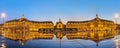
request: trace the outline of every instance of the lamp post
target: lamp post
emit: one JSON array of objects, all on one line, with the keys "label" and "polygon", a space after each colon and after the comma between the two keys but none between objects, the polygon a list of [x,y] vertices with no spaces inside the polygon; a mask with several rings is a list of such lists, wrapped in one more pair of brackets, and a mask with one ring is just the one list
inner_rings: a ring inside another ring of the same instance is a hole
[{"label": "lamp post", "polygon": [[[2,37],[3,40],[0,42],[2,42],[1,46],[3,47],[1,48],[6,48],[5,39],[6,38]],[[4,19],[6,18],[6,14],[5,13],[1,13],[0,16],[3,20],[3,25],[4,25]],[[1,27],[3,28],[2,32],[2,35],[5,36],[4,27],[4,26]]]},{"label": "lamp post", "polygon": [[[4,25],[4,19],[6,18],[6,14],[5,13],[1,13],[1,17],[3,20],[3,25]],[[2,32],[3,31],[2,33],[4,37],[5,36],[4,27],[4,26],[1,27],[3,28]]]},{"label": "lamp post", "polygon": [[117,27],[118,22],[117,24],[117,22],[119,17],[119,13],[115,13],[114,16],[115,22]]},{"label": "lamp post", "polygon": [[[119,17],[119,13],[115,13],[114,16],[116,25],[117,27],[117,22]],[[117,35],[115,38],[115,47],[118,48],[119,48],[119,42],[118,44],[119,40],[117,39]],[[118,32],[116,28],[116,32],[118,36]]]},{"label": "lamp post", "polygon": [[3,25],[4,23],[4,19],[6,18],[6,14],[5,13],[1,13],[1,17],[3,20]]},{"label": "lamp post", "polygon": [[115,13],[114,16],[116,24],[117,24],[117,21],[119,17],[119,13]]},{"label": "lamp post", "polygon": [[[114,16],[116,25],[116,27],[118,23],[117,22],[119,17],[119,13],[115,13]],[[118,34],[117,30],[116,28],[117,36]]]}]

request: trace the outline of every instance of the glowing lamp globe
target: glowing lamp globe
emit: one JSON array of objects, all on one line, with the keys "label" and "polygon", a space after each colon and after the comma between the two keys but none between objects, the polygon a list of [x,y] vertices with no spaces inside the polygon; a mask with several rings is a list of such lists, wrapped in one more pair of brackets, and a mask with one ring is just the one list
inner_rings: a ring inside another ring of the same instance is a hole
[{"label": "glowing lamp globe", "polygon": [[6,14],[5,13],[1,13],[1,18],[5,18],[6,16]]},{"label": "glowing lamp globe", "polygon": [[119,18],[119,14],[117,13],[115,13],[114,16],[114,18]]}]

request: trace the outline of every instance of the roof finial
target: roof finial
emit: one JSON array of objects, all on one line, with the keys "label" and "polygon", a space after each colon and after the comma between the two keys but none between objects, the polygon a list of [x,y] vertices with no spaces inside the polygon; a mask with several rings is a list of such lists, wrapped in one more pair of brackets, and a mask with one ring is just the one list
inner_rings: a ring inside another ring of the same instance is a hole
[{"label": "roof finial", "polygon": [[22,16],[22,20],[24,17],[24,13]]},{"label": "roof finial", "polygon": [[61,22],[61,19],[59,17],[59,22]]},{"label": "roof finial", "polygon": [[98,18],[98,14],[96,14],[96,18]]}]

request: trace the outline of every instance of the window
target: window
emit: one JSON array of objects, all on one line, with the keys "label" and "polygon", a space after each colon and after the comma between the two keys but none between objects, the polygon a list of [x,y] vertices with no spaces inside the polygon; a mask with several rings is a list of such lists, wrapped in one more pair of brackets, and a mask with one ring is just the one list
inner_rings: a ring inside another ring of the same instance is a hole
[{"label": "window", "polygon": [[96,21],[94,24],[95,27],[98,27],[98,23]]}]

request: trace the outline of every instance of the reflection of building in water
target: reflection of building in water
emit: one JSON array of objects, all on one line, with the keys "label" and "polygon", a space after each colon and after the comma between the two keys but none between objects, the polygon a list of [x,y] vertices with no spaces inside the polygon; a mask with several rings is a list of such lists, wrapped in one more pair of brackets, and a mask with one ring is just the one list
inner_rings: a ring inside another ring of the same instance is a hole
[{"label": "reflection of building in water", "polygon": [[[15,32],[11,33],[7,32],[5,35],[5,37],[13,40],[24,40],[37,39],[52,39],[54,36],[54,34],[50,33],[45,33],[33,32],[29,32],[29,34],[25,34],[25,37],[23,37],[23,34],[17,33],[13,33]],[[21,35],[21,36],[20,37],[20,35]]]},{"label": "reflection of building in water", "polygon": [[[52,40],[54,36],[54,34],[50,33],[46,33],[34,32],[29,32],[29,34],[26,34],[25,37],[23,37],[19,36],[24,34],[15,33],[13,32],[14,33],[7,32],[4,37],[10,39],[17,41],[19,41],[21,43],[22,47],[24,47],[24,43],[29,40],[36,39],[45,39],[49,40],[47,39]],[[19,35],[18,36],[18,34],[19,34]]]},{"label": "reflection of building in water", "polygon": [[96,46],[98,46],[99,41],[103,41],[102,40],[114,38],[116,35],[116,31],[111,32],[101,31],[94,32],[90,31],[88,32],[87,30],[86,32],[82,32],[72,33],[67,33],[66,35],[67,39],[85,39],[92,40],[96,42]]},{"label": "reflection of building in water", "polygon": [[71,33],[67,33],[66,36],[68,39],[73,39],[74,38],[79,39],[83,39],[81,38],[86,39],[99,40],[112,38],[115,36],[116,36],[116,31],[111,32],[101,31],[94,32],[90,31],[85,31],[87,32],[83,32]]},{"label": "reflection of building in water", "polygon": [[56,36],[58,39],[62,39],[64,35],[62,32],[58,32],[57,31]]},{"label": "reflection of building in water", "polygon": [[116,34],[116,24],[112,21],[106,20],[99,18],[97,14],[96,13],[96,18],[92,19],[93,20],[83,21],[68,21],[66,25],[66,28],[77,28],[78,32],[76,33],[74,33],[70,34],[72,33],[68,33],[65,35],[69,38],[81,38],[92,39],[96,40],[106,38],[110,38],[115,36]]}]

